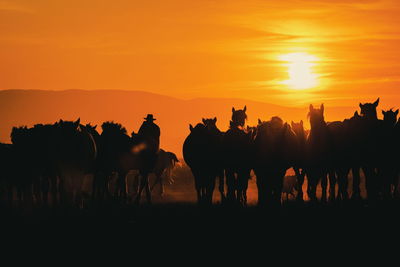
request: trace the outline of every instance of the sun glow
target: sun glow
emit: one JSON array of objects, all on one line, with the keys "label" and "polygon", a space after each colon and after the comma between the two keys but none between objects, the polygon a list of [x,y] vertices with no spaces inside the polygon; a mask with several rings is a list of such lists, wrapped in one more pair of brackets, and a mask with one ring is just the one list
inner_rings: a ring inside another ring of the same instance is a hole
[{"label": "sun glow", "polygon": [[283,65],[287,67],[287,72],[290,79],[280,82],[286,85],[291,89],[300,90],[309,89],[318,86],[318,75],[313,72],[313,68],[318,60],[317,57],[310,54],[300,52],[302,53],[294,53],[286,54],[279,56],[279,60],[286,62]]}]

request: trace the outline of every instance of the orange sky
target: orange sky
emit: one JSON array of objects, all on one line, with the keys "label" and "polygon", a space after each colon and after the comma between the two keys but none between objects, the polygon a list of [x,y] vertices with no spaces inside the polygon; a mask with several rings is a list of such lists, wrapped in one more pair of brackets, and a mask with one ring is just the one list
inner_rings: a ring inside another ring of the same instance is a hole
[{"label": "orange sky", "polygon": [[[55,90],[76,88],[85,89],[109,89],[142,90],[188,99],[198,97],[239,97],[283,105],[298,106],[322,102],[334,106],[357,106],[359,101],[370,101],[381,95],[382,102],[386,107],[396,106],[400,99],[399,87],[400,79],[400,0],[322,0],[318,1],[214,0],[191,1],[183,0],[148,0],[144,1],[122,0],[0,0],[0,89],[50,89]],[[306,53],[319,59],[314,64],[313,71],[318,77],[318,87],[302,90],[293,90],[279,82],[287,79],[287,68],[279,57],[289,53]]]}]

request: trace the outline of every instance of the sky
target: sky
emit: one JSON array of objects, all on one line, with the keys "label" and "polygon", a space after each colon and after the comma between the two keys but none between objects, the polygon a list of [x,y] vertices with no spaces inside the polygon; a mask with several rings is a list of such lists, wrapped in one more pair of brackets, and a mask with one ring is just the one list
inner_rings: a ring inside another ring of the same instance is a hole
[{"label": "sky", "polygon": [[385,107],[397,107],[400,99],[400,0],[312,0],[308,1],[290,0],[281,1],[251,0],[206,0],[198,1],[176,0],[150,0],[144,1],[122,0],[0,0],[0,89],[39,89],[54,90],[77,89],[114,89],[147,91],[185,99],[204,97],[235,97],[289,106],[304,106],[310,103],[324,103],[331,106],[358,106],[359,102],[374,101],[379,95]]}]

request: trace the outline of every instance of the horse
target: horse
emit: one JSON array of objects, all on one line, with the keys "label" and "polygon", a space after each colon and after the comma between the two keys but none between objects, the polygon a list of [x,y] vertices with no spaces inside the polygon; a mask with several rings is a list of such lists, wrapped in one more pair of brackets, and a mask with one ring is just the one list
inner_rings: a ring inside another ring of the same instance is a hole
[{"label": "horse", "polygon": [[[203,123],[199,123],[194,127],[189,124],[190,133],[186,138],[183,145],[183,156],[186,163],[190,168],[194,178],[197,195],[198,204],[212,204],[212,200],[216,177],[220,174],[220,170],[221,168],[219,159],[220,145],[220,139],[221,137],[218,131],[212,130]],[[214,122],[216,122],[216,118],[214,118]]]},{"label": "horse", "polygon": [[219,191],[221,200],[221,202],[225,202],[224,183],[224,179],[225,175],[224,171],[223,150],[223,145],[221,144],[223,141],[224,134],[218,129],[216,125],[217,119],[215,116],[214,118],[204,119],[203,117],[202,121],[203,123],[206,127],[209,132],[214,136],[213,140],[215,143],[215,154],[213,158],[214,164],[218,165],[217,176],[219,181],[218,186]]},{"label": "horse", "polygon": [[[173,182],[171,175],[172,175],[172,171],[176,164],[179,161],[177,157],[174,153],[166,151],[162,149],[160,149],[157,155],[157,160],[154,168],[152,172],[156,175],[156,179],[153,184],[150,188],[150,191],[154,191],[153,190],[158,183],[160,186],[160,196],[164,196],[164,185],[163,176],[165,176],[166,180],[171,183]],[[138,181],[140,174],[135,175],[135,181],[137,181]],[[135,182],[137,186],[138,184],[139,183]],[[136,192],[137,194],[137,190],[133,190]]]},{"label": "horse", "polygon": [[[396,173],[393,186],[394,186],[394,197],[399,197],[399,190],[398,186],[399,184],[400,168],[400,163],[399,165],[400,157],[398,152],[396,157],[395,157],[397,169],[396,167]],[[395,127],[395,134],[396,144],[395,142],[396,150],[399,151],[400,151],[400,119],[399,119],[396,124]]]},{"label": "horse", "polygon": [[359,134],[358,138],[360,143],[359,151],[360,159],[360,164],[365,176],[366,184],[366,188],[368,199],[373,202],[377,200],[379,193],[379,177],[377,171],[379,159],[380,133],[380,127],[381,123],[378,119],[376,109],[379,104],[379,97],[374,103],[359,103],[360,111],[360,118],[358,126],[359,128]]},{"label": "horse", "polygon": [[232,115],[229,128],[225,133],[223,137],[223,153],[227,190],[227,200],[231,203],[236,202],[242,205],[247,205],[247,194],[248,182],[250,178],[250,174],[252,167],[251,153],[252,135],[252,131],[248,132],[244,127],[247,119],[246,106],[240,110],[236,110],[232,107]]},{"label": "horse", "polygon": [[[125,202],[127,197],[126,186],[126,174],[132,169],[139,168],[136,166],[139,158],[132,152],[133,144],[131,137],[128,135],[125,127],[118,123],[108,121],[103,123],[101,126],[102,130],[99,140],[100,149],[99,152],[97,174],[95,178],[96,183],[99,187],[99,193],[101,194],[105,191],[109,192],[115,197]],[[110,192],[109,183],[110,177],[115,173],[118,175],[117,180],[116,187],[114,188],[114,192]],[[102,188],[107,184],[107,189]]]},{"label": "horse", "polygon": [[16,200],[21,204],[29,205],[33,204],[33,194],[32,187],[34,180],[38,178],[37,167],[41,152],[40,148],[38,147],[38,143],[33,133],[33,129],[32,130],[25,126],[21,127],[13,127],[11,134],[12,148],[13,146],[14,154],[12,159],[14,167],[12,182],[9,188],[12,191],[9,193],[13,194],[14,188],[16,191]]},{"label": "horse", "polygon": [[317,201],[316,192],[318,184],[321,180],[322,194],[321,200],[326,203],[327,175],[329,171],[329,165],[331,160],[332,142],[328,127],[324,117],[324,105],[321,104],[320,108],[314,108],[312,104],[309,107],[309,111],[308,116],[310,120],[311,128],[306,144],[306,161],[307,169],[308,187],[307,192],[311,201]]},{"label": "horse", "polygon": [[303,201],[303,186],[306,173],[305,162],[306,141],[308,136],[308,132],[304,130],[303,120],[298,123],[291,121],[291,127],[296,137],[297,141],[297,145],[296,148],[298,149],[293,151],[294,157],[294,164],[293,168],[297,179],[296,187],[297,193],[296,197],[298,201]]},{"label": "horse", "polygon": [[13,127],[11,134],[11,139],[16,152],[15,161],[18,166],[25,166],[15,170],[15,182],[17,190],[17,198],[29,204],[32,203],[34,198],[38,202],[42,201],[47,205],[49,189],[51,188],[53,206],[58,202],[58,195],[64,204],[73,203],[80,198],[83,176],[87,173],[96,157],[96,147],[93,139],[90,133],[84,128],[80,126],[80,118],[76,121],[65,121],[61,120],[53,124],[36,124],[33,128],[23,127]]},{"label": "horse", "polygon": [[279,206],[281,203],[283,181],[286,172],[289,168],[294,166],[296,156],[292,152],[297,150],[298,142],[297,138],[295,134],[287,123],[284,123],[282,119],[278,117],[272,117],[270,121],[264,121],[259,120],[256,135],[254,139],[253,152],[255,161],[254,170],[257,178],[258,200],[258,204],[262,206],[268,204],[275,206]]},{"label": "horse", "polygon": [[16,169],[15,162],[16,164],[15,157],[15,149],[13,144],[0,143],[0,168],[1,172],[0,179],[0,196],[4,198],[0,200],[4,200],[7,206],[11,207],[13,199],[13,191],[15,179],[15,173]]},{"label": "horse", "polygon": [[83,126],[92,136],[96,145],[97,155],[95,162],[94,162],[90,172],[93,177],[91,187],[91,194],[92,200],[96,200],[103,201],[108,197],[110,193],[108,189],[108,184],[112,172],[107,167],[107,161],[106,163],[107,158],[106,151],[104,148],[103,140],[106,138],[102,137],[97,130],[97,125],[91,125],[90,123]]},{"label": "horse", "polygon": [[382,196],[386,199],[390,198],[396,191],[397,187],[397,169],[398,164],[396,156],[398,152],[397,148],[396,129],[397,118],[399,110],[394,111],[392,109],[385,111],[382,110],[383,120],[381,121],[380,134],[380,146],[379,144],[380,152],[380,157],[378,169],[378,174],[381,186]]}]

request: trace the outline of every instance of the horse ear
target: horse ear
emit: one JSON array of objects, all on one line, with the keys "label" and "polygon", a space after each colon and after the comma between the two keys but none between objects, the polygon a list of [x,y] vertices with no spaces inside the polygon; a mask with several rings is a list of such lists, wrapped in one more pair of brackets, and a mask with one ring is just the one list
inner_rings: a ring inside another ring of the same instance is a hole
[{"label": "horse ear", "polygon": [[235,108],[233,106],[232,108],[232,112],[235,112]]},{"label": "horse ear", "polygon": [[64,122],[61,118],[59,122],[59,123],[63,123]]},{"label": "horse ear", "polygon": [[206,121],[204,118],[203,119],[202,117],[202,121],[205,125]]},{"label": "horse ear", "polygon": [[373,103],[375,107],[377,107],[379,103],[380,99],[379,97],[374,103]]},{"label": "horse ear", "polygon": [[398,108],[395,112],[396,117],[397,116],[399,112],[399,110]]},{"label": "horse ear", "polygon": [[216,118],[215,116],[213,120],[215,124],[217,121],[217,117]]},{"label": "horse ear", "polygon": [[260,120],[258,117],[258,124],[262,124],[261,118]]},{"label": "horse ear", "polygon": [[194,130],[193,129],[193,127],[190,123],[189,126],[190,131]]},{"label": "horse ear", "polygon": [[310,103],[309,109],[311,112],[314,108],[312,104],[311,105]]},{"label": "horse ear", "polygon": [[76,122],[75,120],[75,124],[78,125],[80,124],[80,118],[78,118]]},{"label": "horse ear", "polygon": [[320,108],[323,115],[324,112],[324,104],[321,104],[321,107]]},{"label": "horse ear", "polygon": [[243,109],[243,110],[245,113],[247,109],[246,104]]}]

